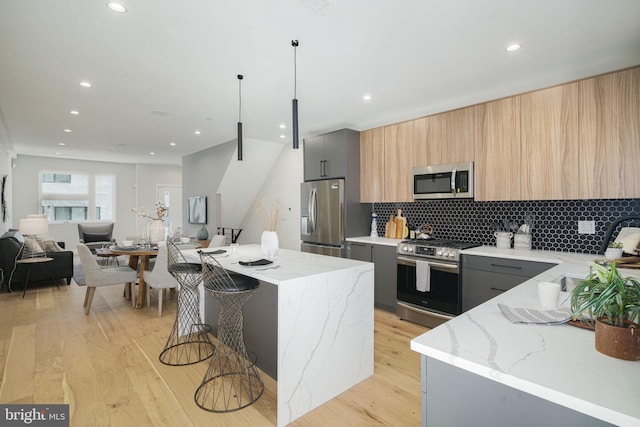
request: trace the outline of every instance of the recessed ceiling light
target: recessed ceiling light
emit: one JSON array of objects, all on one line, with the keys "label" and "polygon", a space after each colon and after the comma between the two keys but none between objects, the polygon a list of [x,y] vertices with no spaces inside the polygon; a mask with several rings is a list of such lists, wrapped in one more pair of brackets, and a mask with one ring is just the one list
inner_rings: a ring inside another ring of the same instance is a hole
[{"label": "recessed ceiling light", "polygon": [[127,8],[123,5],[119,3],[113,2],[109,2],[108,4],[107,2],[107,7],[111,10],[118,13],[123,13],[127,12]]},{"label": "recessed ceiling light", "polygon": [[71,109],[70,114],[75,115],[79,115],[79,111],[75,110],[72,110]]},{"label": "recessed ceiling light", "polygon": [[521,47],[521,45],[516,43],[509,45],[504,49],[508,52],[514,52],[520,49]]},{"label": "recessed ceiling light", "polygon": [[281,129],[285,129],[286,127],[286,125],[284,124],[280,124],[279,127]]},{"label": "recessed ceiling light", "polygon": [[148,153],[151,155],[155,155],[157,153],[153,152]]},{"label": "recessed ceiling light", "polygon": [[92,87],[92,84],[90,82],[86,81],[82,81],[81,83],[80,81],[80,85],[83,87],[88,88]]},{"label": "recessed ceiling light", "polygon": [[54,154],[58,155],[61,155],[61,152],[57,152]]},{"label": "recessed ceiling light", "polygon": [[72,131],[71,129],[64,129],[64,132],[69,133],[73,132]]},{"label": "recessed ceiling light", "polygon": [[362,99],[366,101],[372,100],[371,99],[371,95],[367,94],[363,95]]},{"label": "recessed ceiling light", "polygon": [[195,135],[199,135],[202,133],[198,130],[197,130],[195,131],[194,132]]},{"label": "recessed ceiling light", "polygon": [[282,133],[280,136],[281,139],[284,139],[285,137],[284,133],[283,135]]},{"label": "recessed ceiling light", "polygon": [[64,146],[67,145],[63,142],[59,142],[58,145],[60,146]]},{"label": "recessed ceiling light", "polygon": [[176,146],[176,143],[174,142],[170,142],[169,145],[172,146]]}]

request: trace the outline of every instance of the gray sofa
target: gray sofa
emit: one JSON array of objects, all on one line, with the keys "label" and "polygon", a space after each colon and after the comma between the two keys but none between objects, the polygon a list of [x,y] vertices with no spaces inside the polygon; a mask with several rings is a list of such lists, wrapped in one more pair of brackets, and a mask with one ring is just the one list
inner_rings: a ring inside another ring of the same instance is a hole
[{"label": "gray sofa", "polygon": [[[14,291],[22,288],[25,282],[27,269],[24,265],[18,265],[14,271],[15,262],[21,255],[25,238],[17,230],[10,230],[0,237],[0,267],[2,270],[2,280],[0,283],[0,289],[3,293],[9,290],[8,285],[12,270],[11,286]],[[47,250],[46,256],[54,259],[49,263],[32,265],[29,281],[31,283],[38,281],[51,281],[51,274],[56,279],[65,279],[68,286],[73,276],[73,252],[65,250],[60,251],[56,248],[57,251],[51,251]],[[58,245],[65,245],[58,242]]]}]

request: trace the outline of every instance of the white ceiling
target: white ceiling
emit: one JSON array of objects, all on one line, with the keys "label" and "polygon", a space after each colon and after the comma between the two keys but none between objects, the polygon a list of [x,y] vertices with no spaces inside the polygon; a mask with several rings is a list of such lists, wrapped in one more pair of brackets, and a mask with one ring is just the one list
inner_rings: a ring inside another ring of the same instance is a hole
[{"label": "white ceiling", "polygon": [[[345,127],[362,130],[640,64],[640,0],[629,0],[123,0],[129,13],[117,15],[106,8],[106,0],[0,0],[0,134],[18,154],[101,160],[150,163],[180,163],[182,155],[235,139],[238,105],[238,73],[245,76],[242,85],[242,116],[245,137],[291,144],[291,101],[294,89],[293,38],[301,41],[297,51],[297,97],[299,101],[301,138]],[[514,53],[504,52],[505,45],[518,41],[523,49]],[[90,90],[78,86],[81,79],[93,82]],[[361,97],[367,92],[373,98],[365,103]],[[282,140],[280,123],[288,125]],[[73,108],[81,113],[75,117],[68,113]]]}]

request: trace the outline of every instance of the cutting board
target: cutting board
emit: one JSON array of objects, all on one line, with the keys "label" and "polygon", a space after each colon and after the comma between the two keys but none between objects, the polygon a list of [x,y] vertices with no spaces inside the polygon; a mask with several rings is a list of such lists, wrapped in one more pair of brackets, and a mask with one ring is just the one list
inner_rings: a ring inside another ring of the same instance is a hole
[{"label": "cutting board", "polygon": [[405,230],[407,222],[407,221],[406,217],[403,217],[402,214],[401,209],[398,209],[397,213],[397,217],[395,219],[395,238],[402,238],[406,237],[405,234]]},{"label": "cutting board", "polygon": [[385,230],[385,237],[388,238],[395,238],[396,230],[396,223],[393,214],[390,215],[390,220],[386,223]]},{"label": "cutting board", "polygon": [[631,256],[629,257],[625,257],[614,260],[616,262],[616,266],[619,268],[640,269],[640,257],[636,256]]}]

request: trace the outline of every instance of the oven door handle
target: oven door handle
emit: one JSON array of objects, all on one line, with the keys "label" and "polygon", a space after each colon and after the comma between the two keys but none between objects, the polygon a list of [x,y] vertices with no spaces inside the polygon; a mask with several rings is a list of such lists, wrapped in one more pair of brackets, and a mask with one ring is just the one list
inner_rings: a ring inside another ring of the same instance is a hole
[{"label": "oven door handle", "polygon": [[[450,264],[438,263],[430,261],[425,261],[432,267],[437,267],[446,269],[457,270],[458,268],[458,264]],[[397,259],[398,264],[410,266],[416,266],[416,260],[414,259],[399,256]]]}]

